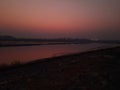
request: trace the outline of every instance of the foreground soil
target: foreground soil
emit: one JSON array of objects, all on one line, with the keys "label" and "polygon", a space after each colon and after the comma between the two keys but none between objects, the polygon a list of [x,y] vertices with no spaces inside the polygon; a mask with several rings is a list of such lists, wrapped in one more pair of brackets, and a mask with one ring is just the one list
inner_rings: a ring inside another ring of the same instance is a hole
[{"label": "foreground soil", "polygon": [[106,49],[96,50],[84,53],[80,53],[76,54],[62,56],[60,57],[56,57],[48,59],[38,60],[23,65],[13,66],[6,68],[0,69],[0,90],[120,90],[120,47],[113,47],[115,48],[110,48]]}]

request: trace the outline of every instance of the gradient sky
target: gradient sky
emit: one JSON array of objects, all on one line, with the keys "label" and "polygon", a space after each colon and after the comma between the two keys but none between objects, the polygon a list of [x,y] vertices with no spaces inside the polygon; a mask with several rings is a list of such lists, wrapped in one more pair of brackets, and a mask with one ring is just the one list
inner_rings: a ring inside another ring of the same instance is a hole
[{"label": "gradient sky", "polygon": [[0,35],[4,35],[4,34],[17,36],[20,37],[28,37],[41,38],[39,37],[46,38],[56,38],[63,37],[82,38],[103,39],[120,39],[120,0],[0,0]]}]

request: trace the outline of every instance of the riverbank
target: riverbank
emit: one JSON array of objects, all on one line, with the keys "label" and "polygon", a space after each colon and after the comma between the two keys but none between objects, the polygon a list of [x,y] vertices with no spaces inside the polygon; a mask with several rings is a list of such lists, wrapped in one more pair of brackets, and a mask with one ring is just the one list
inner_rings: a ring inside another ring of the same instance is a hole
[{"label": "riverbank", "polygon": [[1,44],[0,47],[14,47],[27,46],[34,46],[47,45],[61,45],[70,44],[68,45],[77,44],[91,44],[89,43],[42,43],[40,44]]},{"label": "riverbank", "polygon": [[60,56],[61,57],[56,57],[40,60],[36,60],[36,61],[21,65],[8,67],[8,68],[0,70],[0,90],[98,90],[119,90],[120,88],[119,84],[120,76],[120,47],[115,47],[113,48],[103,49],[91,51],[83,53],[79,53],[75,54]]}]

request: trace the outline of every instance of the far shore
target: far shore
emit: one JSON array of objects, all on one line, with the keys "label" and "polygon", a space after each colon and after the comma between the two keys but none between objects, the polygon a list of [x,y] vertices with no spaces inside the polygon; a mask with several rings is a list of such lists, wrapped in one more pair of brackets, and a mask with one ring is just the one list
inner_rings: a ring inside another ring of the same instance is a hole
[{"label": "far shore", "polygon": [[0,47],[11,47],[24,46],[33,46],[46,45],[58,45],[71,44],[90,44],[88,43],[50,43],[46,44],[12,44],[0,45]]},{"label": "far shore", "polygon": [[117,47],[113,47],[104,49],[100,49],[86,52],[82,53],[71,54],[69,55],[57,56],[55,57],[37,60],[24,64],[19,64],[19,63],[15,65],[0,69],[0,90],[7,90],[5,89],[12,90],[98,90],[120,90],[119,82],[120,78],[120,46],[115,46]]}]

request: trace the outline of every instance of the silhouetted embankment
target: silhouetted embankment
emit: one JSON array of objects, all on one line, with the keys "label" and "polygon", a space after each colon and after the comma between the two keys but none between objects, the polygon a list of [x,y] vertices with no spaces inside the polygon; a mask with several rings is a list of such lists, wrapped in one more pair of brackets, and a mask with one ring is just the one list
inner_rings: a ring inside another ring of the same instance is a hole
[{"label": "silhouetted embankment", "polygon": [[113,47],[115,48],[111,48],[96,50],[87,52],[61,56],[59,57],[55,57],[46,59],[38,60],[25,64],[21,64],[14,66],[9,66],[8,68],[4,69],[4,68],[0,70],[0,90],[119,90],[120,88],[119,84],[120,78],[120,47]]},{"label": "silhouetted embankment", "polygon": [[27,46],[42,45],[51,45],[66,44],[89,44],[93,43],[104,44],[120,44],[120,40],[98,40],[84,39],[79,39],[65,38],[51,39],[32,39],[18,38],[11,36],[0,36],[0,47],[8,47],[23,46]]}]

